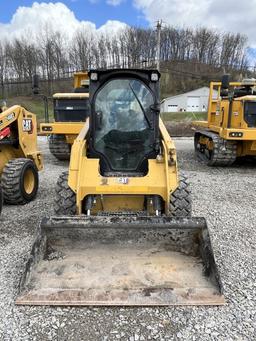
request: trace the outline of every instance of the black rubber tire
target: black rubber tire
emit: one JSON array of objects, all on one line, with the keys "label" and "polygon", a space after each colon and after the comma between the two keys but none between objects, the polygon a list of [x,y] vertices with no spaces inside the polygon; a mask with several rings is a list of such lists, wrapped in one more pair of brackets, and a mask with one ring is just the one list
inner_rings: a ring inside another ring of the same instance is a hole
[{"label": "black rubber tire", "polygon": [[1,215],[3,204],[3,196],[2,187],[0,183],[0,215]]},{"label": "black rubber tire", "polygon": [[55,203],[54,210],[56,215],[66,216],[75,215],[76,213],[76,195],[69,186],[68,183],[68,172],[63,172],[59,177],[56,185],[55,192]]},{"label": "black rubber tire", "polygon": [[179,186],[171,195],[170,200],[169,211],[170,209],[170,215],[174,217],[191,217],[192,212],[191,197],[190,187],[187,181],[187,179],[185,175],[181,173],[179,176],[180,181]]},{"label": "black rubber tire", "polygon": [[[39,179],[38,178],[38,172],[37,168],[35,164],[32,160],[24,158],[17,158],[9,161],[5,166],[3,170],[1,182],[2,183],[3,197],[5,203],[10,204],[16,205],[18,204],[22,205],[27,203],[31,201],[36,197],[38,190]],[[27,171],[31,171],[30,175],[33,176],[33,180],[34,182],[32,190],[29,192],[26,191],[25,184],[25,177]]]},{"label": "black rubber tire", "polygon": [[71,150],[71,145],[66,142],[66,138],[65,135],[61,135],[51,134],[49,138],[49,147],[51,154],[55,156],[57,159],[62,161],[71,159],[70,158]]}]

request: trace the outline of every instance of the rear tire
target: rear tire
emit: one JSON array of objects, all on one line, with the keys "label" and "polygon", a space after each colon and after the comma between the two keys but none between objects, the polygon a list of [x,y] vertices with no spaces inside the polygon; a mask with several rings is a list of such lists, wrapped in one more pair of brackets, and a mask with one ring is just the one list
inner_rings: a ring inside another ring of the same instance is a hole
[{"label": "rear tire", "polygon": [[59,177],[56,185],[55,194],[55,205],[54,210],[56,215],[68,216],[77,214],[76,213],[76,195],[69,186],[68,183],[68,172],[63,172]]},{"label": "rear tire", "polygon": [[170,215],[174,217],[191,217],[192,212],[191,197],[190,187],[186,177],[185,175],[181,173],[179,177],[180,179],[179,187],[171,194],[170,201],[169,209],[170,211]]},{"label": "rear tire", "polygon": [[55,156],[57,159],[62,161],[70,159],[71,147],[66,141],[65,135],[61,135],[51,134],[49,138],[49,147],[51,154]]},{"label": "rear tire", "polygon": [[21,158],[17,158],[9,161],[5,166],[3,170],[2,177],[2,182],[3,198],[5,203],[14,205],[19,204],[23,205],[31,201],[36,197],[38,190],[38,171],[33,161],[29,159]]}]

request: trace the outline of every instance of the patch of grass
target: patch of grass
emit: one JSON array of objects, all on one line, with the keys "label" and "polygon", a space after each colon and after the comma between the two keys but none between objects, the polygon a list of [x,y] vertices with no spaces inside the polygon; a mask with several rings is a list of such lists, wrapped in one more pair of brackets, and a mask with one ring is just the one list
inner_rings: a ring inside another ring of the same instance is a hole
[{"label": "patch of grass", "polygon": [[164,112],[166,113],[161,113],[161,118],[166,122],[170,121],[175,122],[190,122],[196,120],[206,120],[207,118],[207,112]]},{"label": "patch of grass", "polygon": [[[43,100],[39,97],[33,96],[21,96],[17,97],[7,98],[7,106],[9,107],[13,105],[18,105],[22,106],[29,111],[37,115],[37,119],[38,123],[44,122],[44,112],[45,112]],[[207,120],[207,112],[166,112],[161,114],[161,116],[164,122],[181,122],[188,123],[194,120]],[[54,120],[53,119],[53,107],[52,102],[53,101],[49,100],[49,113],[50,121]]]},{"label": "patch of grass", "polygon": [[[26,96],[21,96],[17,97],[7,98],[7,106],[10,107],[14,105],[19,105],[23,107],[27,110],[35,114],[36,114],[38,123],[44,122],[45,118],[45,112],[44,103],[42,99],[40,97],[32,96],[24,97]],[[53,108],[52,101],[49,100],[49,112],[50,122],[53,118]]]}]

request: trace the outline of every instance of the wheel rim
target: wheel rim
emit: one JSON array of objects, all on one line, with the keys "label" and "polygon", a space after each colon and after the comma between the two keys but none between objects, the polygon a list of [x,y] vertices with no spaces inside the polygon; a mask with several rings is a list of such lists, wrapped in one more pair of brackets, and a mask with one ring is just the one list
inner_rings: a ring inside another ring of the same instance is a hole
[{"label": "wheel rim", "polygon": [[25,191],[28,195],[32,193],[34,189],[35,185],[35,179],[34,174],[32,170],[33,169],[27,169],[24,174],[24,189]]}]

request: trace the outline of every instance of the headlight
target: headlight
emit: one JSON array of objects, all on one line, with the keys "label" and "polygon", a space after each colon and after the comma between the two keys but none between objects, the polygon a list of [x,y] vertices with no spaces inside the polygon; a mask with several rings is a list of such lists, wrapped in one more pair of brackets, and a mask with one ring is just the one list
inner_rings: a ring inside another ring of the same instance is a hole
[{"label": "headlight", "polygon": [[230,132],[229,135],[229,137],[237,137],[240,138],[238,137],[243,137],[243,133],[241,132]]},{"label": "headlight", "polygon": [[93,81],[97,81],[98,79],[98,74],[96,72],[92,72],[90,76],[90,79]]},{"label": "headlight", "polygon": [[159,78],[158,74],[154,72],[151,74],[151,81],[153,82],[157,82]]},{"label": "headlight", "polygon": [[[81,86],[89,86],[89,81],[87,78],[86,80],[82,80],[81,82]],[[97,75],[97,74],[96,73],[96,75]],[[97,80],[97,79],[96,78],[96,80]]]}]

